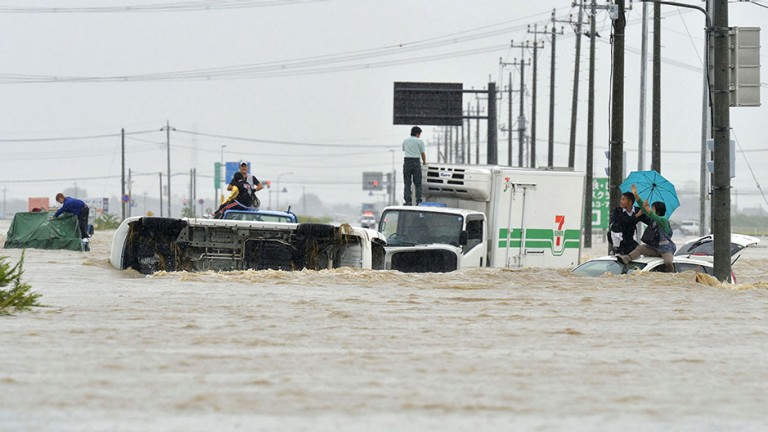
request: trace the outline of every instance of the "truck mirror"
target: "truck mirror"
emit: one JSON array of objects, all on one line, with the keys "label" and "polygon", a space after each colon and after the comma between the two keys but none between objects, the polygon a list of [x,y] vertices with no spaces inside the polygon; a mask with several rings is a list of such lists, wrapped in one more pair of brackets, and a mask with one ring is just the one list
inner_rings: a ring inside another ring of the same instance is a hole
[{"label": "truck mirror", "polygon": [[468,234],[466,230],[465,230],[460,233],[459,242],[459,244],[462,246],[466,246],[468,242]]}]

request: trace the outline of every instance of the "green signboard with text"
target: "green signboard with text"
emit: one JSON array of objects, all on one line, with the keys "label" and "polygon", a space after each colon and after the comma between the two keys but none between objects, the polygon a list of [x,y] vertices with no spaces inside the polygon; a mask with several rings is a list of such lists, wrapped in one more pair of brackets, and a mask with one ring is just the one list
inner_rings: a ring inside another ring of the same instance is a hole
[{"label": "green signboard with text", "polygon": [[609,178],[594,178],[592,188],[593,197],[592,198],[592,228],[597,229],[608,230],[610,210]]}]

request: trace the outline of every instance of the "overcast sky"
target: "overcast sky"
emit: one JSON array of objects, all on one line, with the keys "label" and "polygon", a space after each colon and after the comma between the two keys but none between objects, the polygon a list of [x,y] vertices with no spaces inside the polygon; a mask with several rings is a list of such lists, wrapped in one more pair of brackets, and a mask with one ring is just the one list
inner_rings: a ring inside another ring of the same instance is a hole
[{"label": "overcast sky", "polygon": [[[93,197],[120,195],[120,128],[126,128],[126,166],[134,171],[133,196],[158,196],[157,173],[166,171],[165,132],[160,131],[167,121],[178,130],[171,132],[172,193],[176,203],[187,196],[189,168],[198,168],[198,194],[210,201],[213,197],[213,164],[224,154],[225,161],[250,160],[257,178],[277,182],[287,189],[283,203],[300,199],[302,189],[319,195],[330,202],[357,204],[374,199],[361,190],[362,171],[391,171],[394,159],[400,174],[402,139],[408,135],[409,126],[392,125],[393,81],[460,82],[467,88],[484,88],[490,79],[505,87],[509,71],[518,83],[517,68],[500,69],[499,58],[509,63],[522,55],[507,45],[532,39],[525,26],[545,27],[554,7],[560,20],[575,12],[567,0],[472,0],[180,1],[149,0],[79,1],[0,1],[0,188],[7,188],[8,199],[49,196],[76,183]],[[663,6],[662,173],[680,187],[698,187],[702,83],[703,17],[699,12]],[[745,153],[737,156],[737,178],[732,181],[739,194],[739,206],[762,204],[756,184],[768,184],[766,83],[763,85],[763,107],[731,109],[732,127]],[[608,138],[611,21],[605,12],[598,12],[595,172],[603,176]],[[568,26],[557,44],[555,165],[566,166],[574,59],[574,33]],[[640,3],[628,13],[627,44],[625,138],[629,170],[637,167],[640,24]],[[550,47],[548,38],[539,58],[538,163],[546,165]],[[588,38],[583,39],[576,170],[585,169]],[[759,26],[768,21],[768,8],[744,2],[731,4],[730,17],[732,26]],[[499,162],[506,162],[506,132],[499,133]],[[763,48],[761,82],[768,83],[768,62]],[[423,139],[434,144],[434,127],[424,126]],[[506,127],[506,94],[498,122]],[[101,136],[106,137],[44,141],[35,139]],[[436,161],[436,147],[428,145],[428,161]],[[525,108],[530,121],[530,80]],[[752,178],[743,155],[748,157],[757,178]],[[149,6],[145,11],[131,11],[126,7]],[[254,141],[226,139],[209,135],[245,138]],[[764,28],[761,45],[768,46]],[[650,149],[650,109],[647,142]],[[465,104],[475,100],[467,94]]]}]

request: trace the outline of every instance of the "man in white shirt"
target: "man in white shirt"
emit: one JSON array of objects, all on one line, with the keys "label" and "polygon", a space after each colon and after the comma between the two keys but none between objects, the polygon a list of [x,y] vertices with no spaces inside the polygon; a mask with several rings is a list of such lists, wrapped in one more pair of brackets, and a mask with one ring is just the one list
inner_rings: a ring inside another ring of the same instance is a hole
[{"label": "man in white shirt", "polygon": [[422,178],[421,165],[427,165],[425,149],[425,144],[420,138],[422,130],[418,126],[414,126],[411,130],[411,136],[404,140],[402,145],[404,154],[403,174],[404,182],[404,205],[412,205],[412,194],[411,183],[415,184],[416,206],[422,202]]}]

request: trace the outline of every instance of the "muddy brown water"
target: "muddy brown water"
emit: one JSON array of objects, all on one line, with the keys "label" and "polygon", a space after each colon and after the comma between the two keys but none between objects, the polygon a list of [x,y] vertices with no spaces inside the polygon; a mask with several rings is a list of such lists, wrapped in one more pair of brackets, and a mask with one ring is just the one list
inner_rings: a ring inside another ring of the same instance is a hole
[{"label": "muddy brown water", "polygon": [[[693,274],[641,274],[582,278],[563,270],[478,269],[445,274],[413,274],[345,269],[315,272],[160,273],[147,277],[132,271],[117,271],[107,264],[111,234],[99,232],[89,252],[26,250],[25,277],[47,306],[0,319],[0,431],[164,430],[384,430],[767,430],[768,417],[768,247],[749,248],[734,268],[740,283],[734,286],[696,284]],[[21,250],[1,250],[0,254],[18,260]]]}]

